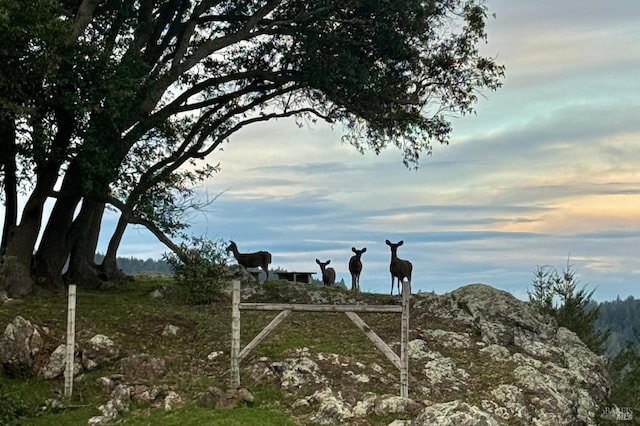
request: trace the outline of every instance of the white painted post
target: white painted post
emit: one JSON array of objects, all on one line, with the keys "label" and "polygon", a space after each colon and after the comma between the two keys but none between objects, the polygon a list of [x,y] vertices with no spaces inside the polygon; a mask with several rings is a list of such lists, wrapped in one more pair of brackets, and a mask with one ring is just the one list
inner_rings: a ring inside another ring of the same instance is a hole
[{"label": "white painted post", "polygon": [[409,323],[409,310],[411,291],[411,285],[410,281],[403,281],[402,294],[401,334],[401,352],[400,356],[401,360],[400,389],[400,397],[408,397],[408,345]]},{"label": "white painted post", "polygon": [[76,285],[72,284],[68,286],[68,310],[67,325],[66,348],[66,356],[64,378],[65,376],[64,393],[64,397],[71,397],[73,388],[74,369],[75,359],[75,324],[76,302]]},{"label": "white painted post", "polygon": [[240,280],[232,280],[232,315],[231,330],[232,334],[231,349],[231,361],[230,384],[232,388],[240,388],[240,382],[239,354],[240,350],[240,308],[239,310],[240,302]]}]

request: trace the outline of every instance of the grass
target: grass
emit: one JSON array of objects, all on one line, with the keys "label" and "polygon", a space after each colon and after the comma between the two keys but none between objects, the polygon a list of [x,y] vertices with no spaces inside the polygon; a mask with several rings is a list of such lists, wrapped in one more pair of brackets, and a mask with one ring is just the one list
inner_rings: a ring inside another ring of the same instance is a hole
[{"label": "grass", "polygon": [[[166,358],[167,373],[158,384],[174,389],[188,401],[185,407],[168,412],[161,409],[141,406],[120,418],[119,423],[135,425],[213,424],[228,425],[295,425],[296,421],[277,384],[253,383],[250,377],[242,377],[243,385],[248,386],[255,398],[253,406],[234,409],[208,409],[197,406],[198,396],[210,386],[226,388],[229,378],[229,365],[231,303],[227,298],[211,305],[189,306],[164,299],[154,299],[149,296],[154,289],[167,284],[167,280],[157,277],[137,280],[122,287],[101,291],[78,289],[76,315],[76,342],[84,342],[96,334],[105,334],[124,350],[124,354],[145,353]],[[253,351],[246,362],[262,356],[275,360],[282,359],[287,350],[306,346],[313,352],[331,353],[358,358],[363,363],[377,363],[393,374],[398,372],[343,313],[302,313],[294,312]],[[45,400],[60,398],[64,380],[12,379],[0,375],[0,389],[9,394],[20,408],[20,425],[42,425],[85,424],[90,417],[101,414],[97,407],[107,401],[108,395],[96,383],[97,378],[119,372],[115,363],[85,374],[74,381],[74,395],[64,408],[42,408]],[[5,304],[0,312],[0,326],[4,326],[19,315],[35,324],[49,328],[56,345],[65,341],[67,294],[42,291],[22,301]],[[386,341],[399,341],[399,314],[362,314],[363,319]],[[242,311],[242,346],[246,345],[277,313],[271,312]],[[397,303],[396,299],[382,295],[363,295],[370,302],[386,304]],[[177,336],[162,336],[162,330],[169,324],[180,327]],[[224,354],[211,361],[206,356],[216,350]],[[342,372],[338,371],[335,378],[340,379]]]},{"label": "grass", "polygon": [[[122,287],[101,291],[78,289],[76,326],[77,342],[84,342],[96,334],[108,335],[123,351],[123,356],[143,353],[164,357],[168,373],[153,383],[178,392],[187,402],[184,407],[167,412],[160,408],[132,403],[131,411],[118,418],[118,423],[134,425],[194,425],[205,424],[228,425],[293,425],[306,423],[312,407],[289,408],[296,399],[313,393],[315,385],[304,386],[295,397],[284,393],[279,384],[263,379],[257,382],[242,367],[253,364],[259,357],[266,357],[271,361],[282,361],[292,349],[307,347],[334,391],[340,391],[344,400],[353,404],[358,396],[370,391],[380,395],[395,395],[398,391],[398,371],[353,323],[342,313],[294,312],[251,352],[241,367],[241,380],[254,396],[253,405],[233,409],[202,408],[197,404],[203,392],[213,386],[225,390],[229,382],[231,334],[231,302],[227,297],[209,305],[189,306],[168,298],[153,299],[149,294],[155,289],[172,283],[165,279],[154,277],[137,280]],[[3,392],[9,395],[19,421],[7,424],[38,425],[86,424],[89,418],[100,414],[97,407],[108,400],[108,394],[96,383],[99,377],[120,373],[116,362],[84,374],[75,380],[73,397],[61,408],[42,408],[46,399],[60,399],[64,380],[14,379],[5,377],[0,373],[0,424],[8,423],[3,417]],[[436,340],[427,342],[430,347],[453,359],[457,365],[472,374],[467,388],[457,392],[437,388],[426,393],[418,383],[424,376],[424,362],[410,362],[411,381],[416,384],[410,391],[417,400],[428,399],[435,403],[447,401],[456,396],[479,402],[478,398],[488,397],[489,390],[501,383],[509,383],[514,366],[510,363],[497,363],[473,346],[469,349],[448,348]],[[41,292],[22,301],[3,305],[0,311],[0,327],[19,315],[40,326],[47,326],[51,333],[51,348],[65,340],[67,294]],[[361,319],[397,352],[400,339],[400,314],[361,313]],[[250,342],[278,313],[271,311],[242,311],[241,348]],[[417,333],[421,326],[464,333],[470,331],[467,327],[450,320],[431,317],[419,310],[414,310],[412,333]],[[262,301],[289,301],[283,283],[269,282]],[[409,413],[354,419],[354,425],[387,425],[395,419],[407,418]],[[370,304],[399,304],[397,296],[364,293],[357,296],[358,301]],[[315,288],[313,292],[329,291],[347,301],[355,297],[347,290]],[[369,383],[352,379],[362,370],[357,363],[368,367]],[[177,335],[164,336],[162,332],[168,324],[179,327]],[[222,351],[222,355],[210,360],[208,354]],[[372,363],[382,367],[373,370]],[[323,358],[320,353],[332,355]]]}]

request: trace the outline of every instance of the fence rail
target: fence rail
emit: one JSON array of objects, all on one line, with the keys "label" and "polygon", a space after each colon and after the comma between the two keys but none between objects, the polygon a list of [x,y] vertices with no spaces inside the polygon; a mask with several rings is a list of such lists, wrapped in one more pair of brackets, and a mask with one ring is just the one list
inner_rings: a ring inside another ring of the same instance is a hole
[{"label": "fence rail", "polygon": [[[403,282],[402,291],[402,305],[336,305],[322,304],[318,305],[308,304],[258,303],[240,303],[240,280],[232,280],[232,314],[231,325],[232,331],[231,354],[231,386],[236,388],[240,386],[240,362],[245,359],[250,352],[293,311],[308,312],[344,312],[347,316],[400,371],[400,396],[408,397],[408,342],[409,320],[410,282]],[[401,348],[399,357],[355,312],[380,313],[401,313]],[[272,321],[240,351],[240,334],[241,330],[240,315],[241,310],[276,311],[281,311]]]}]

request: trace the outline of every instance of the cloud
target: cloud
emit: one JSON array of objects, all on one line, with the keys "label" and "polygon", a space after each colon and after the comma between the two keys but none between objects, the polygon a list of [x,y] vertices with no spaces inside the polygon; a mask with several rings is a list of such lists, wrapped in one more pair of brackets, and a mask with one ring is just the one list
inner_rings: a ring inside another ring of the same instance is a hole
[{"label": "cloud", "polygon": [[[192,235],[235,240],[242,251],[271,250],[275,265],[292,270],[319,271],[314,258],[331,259],[340,279],[349,280],[347,265],[352,246],[369,248],[363,257],[362,289],[387,293],[390,287],[389,250],[383,240],[406,240],[398,255],[414,262],[414,290],[445,292],[469,283],[485,282],[525,298],[536,264],[564,268],[569,255],[585,285],[597,286],[596,298],[609,299],[630,294],[640,297],[640,262],[635,255],[640,244],[640,176],[637,171],[640,160],[640,100],[639,67],[640,1],[618,0],[614,4],[597,0],[538,1],[488,0],[488,8],[498,16],[487,23],[489,41],[481,50],[506,66],[505,86],[496,92],[481,93],[476,114],[454,119],[451,145],[434,147],[432,156],[424,158],[418,171],[409,171],[401,164],[401,153],[393,146],[378,155],[368,152],[363,155],[341,140],[341,128],[320,123],[300,128],[291,120],[279,120],[245,128],[207,160],[221,164],[221,171],[201,187],[202,194],[223,194],[202,213],[191,215]],[[156,258],[166,249],[145,230],[129,228],[119,255]],[[100,246],[104,250],[117,216],[107,214]]]}]

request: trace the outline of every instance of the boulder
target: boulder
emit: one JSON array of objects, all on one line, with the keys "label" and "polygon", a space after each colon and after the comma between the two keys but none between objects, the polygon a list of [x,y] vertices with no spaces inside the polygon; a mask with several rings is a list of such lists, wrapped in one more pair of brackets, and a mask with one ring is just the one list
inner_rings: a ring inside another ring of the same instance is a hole
[{"label": "boulder", "polygon": [[[219,399],[216,406],[223,408],[234,408],[239,406],[253,403],[254,399],[253,395],[245,388],[229,388]],[[211,396],[215,395],[215,391],[210,391]]]},{"label": "boulder", "polygon": [[117,359],[120,355],[120,348],[108,337],[104,335],[98,334],[91,338],[82,345],[82,364],[85,369],[92,370],[104,364]]},{"label": "boulder", "polygon": [[135,354],[120,360],[120,370],[127,380],[133,380],[137,379],[148,380],[154,380],[166,375],[166,364],[164,359],[159,357],[155,357],[148,354]]},{"label": "boulder", "polygon": [[[43,378],[47,379],[51,379],[62,376],[66,368],[66,355],[67,351],[66,344],[60,344],[51,354],[48,360],[40,372]],[[74,358],[74,377],[82,372],[82,365],[77,354]]]},{"label": "boulder", "polygon": [[45,346],[45,342],[39,330],[29,321],[18,315],[11,323],[6,326],[4,333],[0,342],[0,361],[6,374],[13,376],[28,376],[37,373],[38,369],[36,357],[41,354]]}]

